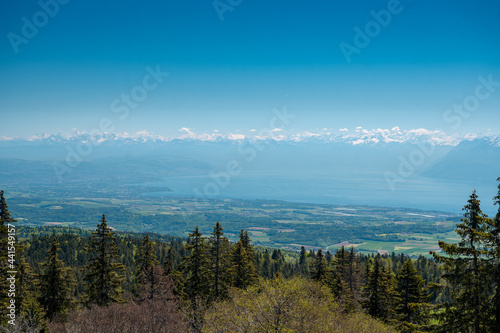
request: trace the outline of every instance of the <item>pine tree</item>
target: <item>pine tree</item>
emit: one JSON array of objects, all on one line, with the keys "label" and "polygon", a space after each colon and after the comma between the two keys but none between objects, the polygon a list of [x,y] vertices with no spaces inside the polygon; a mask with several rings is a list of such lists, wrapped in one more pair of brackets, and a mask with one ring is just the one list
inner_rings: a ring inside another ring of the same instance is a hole
[{"label": "pine tree", "polygon": [[368,273],[365,289],[365,296],[364,307],[371,316],[381,319],[385,321],[389,321],[394,318],[394,303],[396,299],[396,294],[394,290],[394,281],[391,273],[387,271],[377,258]]},{"label": "pine tree", "polygon": [[188,321],[195,332],[201,332],[204,320],[203,316],[208,303],[208,298],[210,294],[212,277],[210,267],[210,260],[208,256],[209,249],[206,239],[199,230],[197,226],[190,234],[185,248],[188,255],[184,257],[180,266],[183,274],[175,278],[178,285],[178,290],[182,290],[182,292],[177,292],[189,300],[189,304],[186,308]]},{"label": "pine tree", "polygon": [[251,285],[255,284],[258,279],[257,270],[255,266],[255,253],[250,243],[250,240],[247,231],[241,230],[239,236],[239,241],[235,245],[232,252],[232,259],[234,270],[234,286],[241,289],[245,289]]},{"label": "pine tree", "polygon": [[170,246],[165,256],[165,260],[163,265],[164,269],[166,275],[170,275],[174,272],[175,268],[175,262],[174,264],[175,258],[174,259],[175,256],[174,251],[172,246]]},{"label": "pine tree", "polygon": [[22,246],[18,246],[16,250],[16,256],[18,257],[16,287],[16,306],[19,313],[26,313],[35,307],[38,307],[38,312],[43,314],[43,310],[38,302],[39,282],[35,273],[25,258],[26,254]]},{"label": "pine tree", "polygon": [[[490,266],[491,270],[494,274],[492,280],[494,291],[492,298],[492,305],[491,309],[493,321],[491,324],[493,332],[500,332],[500,183],[497,185],[497,195],[493,198],[494,204],[498,206],[498,210],[496,216],[490,221],[491,227],[491,231],[489,235],[488,244],[490,247],[489,255],[492,260]],[[500,182],[500,181],[500,177],[496,180]]]},{"label": "pine tree", "polygon": [[158,266],[159,262],[157,259],[156,252],[154,248],[153,243],[150,239],[148,233],[144,238],[142,243],[139,248],[136,269],[136,280],[135,291],[150,300],[152,300],[157,293],[158,295],[158,285],[162,282],[163,270]]},{"label": "pine tree", "polygon": [[42,265],[42,272],[40,275],[40,292],[39,301],[45,310],[47,318],[51,319],[57,314],[63,314],[70,308],[72,301],[71,293],[73,278],[72,279],[70,268],[66,268],[63,262],[58,258],[59,244],[55,236],[54,237],[45,261]]},{"label": "pine tree", "polygon": [[96,229],[92,234],[89,245],[85,249],[89,257],[89,264],[85,266],[84,273],[85,288],[87,300],[86,304],[95,304],[101,306],[106,306],[113,302],[123,303],[122,295],[123,291],[121,285],[125,278],[123,274],[125,266],[115,261],[119,258],[116,242],[116,235],[108,225],[104,214]]},{"label": "pine tree", "polygon": [[397,278],[397,290],[400,296],[400,300],[396,310],[401,315],[402,320],[408,323],[419,324],[424,324],[426,319],[425,309],[429,295],[425,286],[425,282],[413,265],[411,259],[408,258],[399,271]]},{"label": "pine tree", "polygon": [[[332,262],[333,257],[330,251],[328,249],[325,255],[325,258],[327,262],[327,263],[329,266]],[[344,248],[343,245],[342,248]]]},{"label": "pine tree", "polygon": [[261,272],[261,276],[268,279],[272,277],[271,272],[271,257],[267,249],[266,248],[263,256],[263,260]]},{"label": "pine tree", "polygon": [[[333,270],[329,275],[328,283],[333,293],[336,297],[339,303],[343,306],[345,311],[348,312],[354,310],[353,297],[351,291],[347,282],[346,282],[348,275],[348,254],[345,250],[344,245],[339,249],[338,249],[335,255],[335,260]],[[328,265],[328,261],[325,257],[327,263]]]},{"label": "pine tree", "polygon": [[304,246],[302,246],[301,249],[299,260],[299,274],[303,276],[307,276],[309,269],[307,261],[307,253]]},{"label": "pine tree", "polygon": [[452,304],[445,304],[446,310],[442,319],[444,328],[451,331],[462,331],[481,332],[485,331],[485,325],[488,321],[487,303],[491,292],[491,285],[488,281],[490,277],[488,270],[487,262],[484,257],[488,253],[484,246],[488,243],[489,224],[491,223],[487,217],[481,210],[476,191],[474,191],[463,209],[464,217],[458,225],[456,231],[462,240],[457,244],[450,244],[440,241],[439,245],[448,256],[443,256],[431,251],[436,260],[443,263],[446,272],[443,276],[451,287],[450,293]]},{"label": "pine tree", "polygon": [[199,230],[197,226],[190,235],[186,246],[186,250],[190,254],[184,258],[182,264],[182,269],[185,276],[185,281],[184,288],[187,295],[192,300],[199,297],[206,298],[210,291],[210,282],[212,279],[210,268],[210,262],[208,256],[208,246],[205,238]]},{"label": "pine tree", "polygon": [[217,222],[212,233],[212,237],[209,239],[210,249],[210,254],[212,277],[213,277],[211,289],[212,299],[217,300],[226,297],[228,290],[232,283],[232,267],[230,259],[230,250],[231,252],[229,241],[224,235],[223,230],[219,222]]},{"label": "pine tree", "polygon": [[153,244],[153,243],[150,239],[148,234],[146,234],[140,247],[139,247],[137,260],[136,271],[137,275],[141,274],[149,268],[154,265],[158,265],[159,263]]},{"label": "pine tree", "polygon": [[16,270],[11,268],[16,266],[16,262],[15,253],[9,252],[9,248],[17,248],[14,237],[9,240],[9,231],[15,230],[8,225],[13,225],[17,221],[11,217],[4,195],[4,191],[0,191],[0,325],[5,324],[7,320],[7,307],[9,304],[9,295],[10,284],[7,279],[11,275],[7,272]]},{"label": "pine tree", "polygon": [[312,269],[310,275],[311,273],[311,279],[315,281],[321,282],[325,282],[328,278],[328,269],[326,260],[321,249],[319,249],[315,257]]},{"label": "pine tree", "polygon": [[352,301],[354,308],[358,308],[360,306],[361,296],[361,269],[359,260],[359,256],[358,256],[355,251],[352,246],[348,254],[347,264],[346,277],[345,278],[352,296]]}]

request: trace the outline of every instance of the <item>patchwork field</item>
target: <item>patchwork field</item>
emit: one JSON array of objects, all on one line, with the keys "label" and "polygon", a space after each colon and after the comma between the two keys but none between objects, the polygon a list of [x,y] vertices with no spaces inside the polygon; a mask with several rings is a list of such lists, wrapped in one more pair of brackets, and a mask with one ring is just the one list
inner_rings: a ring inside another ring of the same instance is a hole
[{"label": "patchwork field", "polygon": [[293,250],[300,250],[301,246],[316,250],[320,248],[334,251],[341,246],[349,247],[353,246],[358,251],[369,253],[405,253],[411,255],[428,255],[430,250],[439,250],[437,241],[457,242],[454,226],[460,219],[459,215],[435,211],[423,211],[411,209],[363,206],[344,206],[297,203],[269,200],[234,200],[230,199],[199,201],[183,197],[165,197],[161,198],[141,197],[114,198],[98,197],[60,197],[56,195],[40,197],[34,196],[16,196],[8,198],[11,211],[18,219],[20,224],[36,226],[45,225],[58,225],[78,227],[86,229],[94,228],[102,214],[106,214],[109,224],[118,230],[127,231],[154,232],[179,236],[187,236],[194,227],[198,226],[205,235],[209,235],[215,223],[220,221],[229,240],[236,240],[241,229],[248,230],[254,244]]}]

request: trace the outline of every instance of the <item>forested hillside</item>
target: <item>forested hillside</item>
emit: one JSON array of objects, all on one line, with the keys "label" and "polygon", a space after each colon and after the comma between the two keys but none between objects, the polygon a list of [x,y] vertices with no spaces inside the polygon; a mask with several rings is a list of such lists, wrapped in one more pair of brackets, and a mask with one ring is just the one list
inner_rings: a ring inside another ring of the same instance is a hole
[{"label": "forested hillside", "polygon": [[64,227],[26,227],[17,225],[14,212],[9,211],[4,195],[0,191],[0,261],[1,265],[0,296],[2,329],[7,332],[286,332],[446,332],[493,332],[500,327],[500,188],[494,202],[499,208],[497,215],[491,218],[482,213],[479,200],[475,190],[468,200],[461,223],[457,224],[456,233],[461,240],[458,244],[438,243],[442,251],[431,252],[433,258],[407,256],[403,254],[367,255],[356,252],[354,248],[341,247],[336,252],[302,249],[298,252],[255,246],[246,230],[240,230],[237,241],[232,242],[224,235],[223,223],[216,222],[210,234],[202,234],[198,227],[191,230],[187,239],[150,233],[146,234],[120,232],[113,229],[114,221],[108,221],[105,215],[96,218],[96,227],[93,231]]}]

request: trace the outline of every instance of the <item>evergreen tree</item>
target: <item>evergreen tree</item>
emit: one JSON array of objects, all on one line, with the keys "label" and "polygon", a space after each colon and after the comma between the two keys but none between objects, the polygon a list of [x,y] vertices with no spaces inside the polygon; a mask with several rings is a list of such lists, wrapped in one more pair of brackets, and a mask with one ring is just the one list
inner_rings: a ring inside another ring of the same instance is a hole
[{"label": "evergreen tree", "polygon": [[346,275],[345,279],[349,287],[350,292],[352,296],[352,301],[354,308],[358,308],[360,306],[361,296],[361,269],[359,260],[359,256],[355,253],[354,247],[351,247],[347,257],[348,257],[347,262],[347,267],[345,275]]},{"label": "evergreen tree", "polygon": [[229,241],[224,235],[223,230],[219,222],[217,222],[212,233],[212,237],[209,239],[210,247],[210,254],[212,277],[213,277],[211,289],[212,299],[216,300],[225,297],[227,294],[228,290],[232,283],[232,267],[230,259],[230,250],[231,252]]},{"label": "evergreen tree", "polygon": [[[490,246],[489,256],[492,259],[490,265],[491,271],[495,274],[492,274],[492,282],[494,290],[494,293],[492,297],[492,305],[491,309],[493,321],[490,326],[492,326],[492,331],[496,332],[500,332],[500,183],[497,185],[497,195],[493,198],[494,204],[498,206],[498,210],[496,216],[490,221],[491,227],[491,231],[489,235],[488,245]],[[496,180],[500,182],[500,181],[500,177]]]},{"label": "evergreen tree", "polygon": [[381,319],[385,321],[389,321],[394,318],[394,303],[396,300],[396,296],[392,274],[385,269],[385,268],[377,258],[367,275],[367,283],[365,287],[365,296],[364,307],[371,316]]},{"label": "evergreen tree", "polygon": [[315,281],[321,282],[325,282],[328,277],[328,269],[326,260],[321,249],[319,249],[315,257],[313,265],[311,272],[311,279]]},{"label": "evergreen tree", "polygon": [[153,243],[150,239],[148,234],[146,234],[140,247],[139,246],[136,269],[137,275],[141,275],[145,271],[154,265],[158,265],[159,263],[153,244]]},{"label": "evergreen tree", "polygon": [[16,306],[19,313],[24,313],[31,305],[37,303],[37,296],[38,292],[39,282],[36,276],[31,267],[25,258],[25,254],[22,247],[18,247],[16,254],[18,258],[17,270],[16,291]]},{"label": "evergreen tree", "polygon": [[185,280],[184,289],[189,298],[193,300],[198,297],[205,298],[210,292],[210,282],[212,279],[210,268],[210,262],[208,256],[208,246],[206,240],[202,235],[197,226],[190,235],[186,246],[186,249],[189,254],[183,260],[182,265],[182,269],[185,276]]},{"label": "evergreen tree", "polygon": [[442,317],[443,327],[450,331],[459,331],[482,332],[486,331],[485,325],[488,321],[488,311],[487,307],[491,288],[489,281],[490,275],[486,261],[484,257],[487,253],[485,246],[488,240],[489,226],[490,222],[486,215],[481,211],[480,202],[474,190],[463,210],[465,216],[457,226],[456,232],[462,238],[458,244],[449,244],[439,240],[439,245],[448,256],[439,255],[435,252],[431,252],[436,260],[443,263],[446,272],[443,276],[451,287],[450,293],[452,304],[445,304],[446,311]]},{"label": "evergreen tree", "polygon": [[251,246],[249,237],[247,231],[241,230],[239,236],[239,241],[235,245],[232,252],[232,259],[234,270],[234,286],[241,289],[246,289],[247,287],[256,283],[258,279],[257,271],[255,265],[255,252]]},{"label": "evergreen tree", "polygon": [[[333,272],[329,275],[329,279],[328,283],[330,286],[334,295],[336,296],[339,303],[343,306],[345,311],[348,312],[352,311],[354,309],[353,302],[353,297],[351,291],[347,282],[348,272],[348,252],[346,252],[343,245],[340,249],[338,249],[335,255],[335,259]],[[327,262],[329,261],[325,258]]]},{"label": "evergreen tree", "polygon": [[92,232],[90,243],[85,249],[89,257],[89,264],[85,265],[84,274],[85,288],[87,300],[86,304],[96,304],[100,306],[106,306],[113,302],[123,303],[122,295],[123,291],[121,285],[125,278],[123,272],[126,266],[115,261],[119,258],[116,242],[116,235],[108,225],[104,214],[100,222],[97,226],[96,231]]},{"label": "evergreen tree", "polygon": [[271,270],[271,257],[267,249],[266,248],[263,257],[263,261],[262,265],[261,276],[268,279],[272,277]]},{"label": "evergreen tree", "polygon": [[309,269],[307,261],[307,253],[304,246],[302,246],[301,249],[299,260],[299,274],[303,276],[307,276]]},{"label": "evergreen tree", "polygon": [[71,292],[73,279],[70,272],[70,268],[66,268],[63,263],[58,257],[59,245],[55,236],[54,237],[45,261],[42,265],[42,272],[40,275],[40,294],[39,301],[45,310],[47,318],[51,319],[57,314],[63,314],[70,308],[72,301]]},{"label": "evergreen tree", "polygon": [[425,308],[429,295],[425,286],[425,282],[413,265],[411,259],[408,258],[399,271],[397,278],[397,290],[400,296],[400,300],[396,310],[401,315],[401,319],[407,323],[420,324],[424,324],[426,320]]},{"label": "evergreen tree", "polygon": [[7,278],[10,276],[9,271],[15,271],[16,261],[15,252],[9,252],[9,248],[17,248],[16,240],[13,237],[9,240],[9,230],[13,232],[14,228],[9,228],[9,224],[13,225],[17,221],[11,217],[4,195],[4,191],[0,191],[0,325],[7,323],[7,316],[8,311],[7,307],[9,304],[9,295],[10,284]]},{"label": "evergreen tree", "polygon": [[333,258],[331,253],[328,249],[325,255],[325,258],[327,262],[328,266],[329,265],[333,262],[332,261]]},{"label": "evergreen tree", "polygon": [[175,256],[173,248],[173,246],[170,246],[165,256],[165,260],[163,265],[164,269],[166,275],[169,275],[173,273],[175,269]]},{"label": "evergreen tree", "polygon": [[158,266],[159,262],[157,259],[156,252],[154,248],[153,243],[150,239],[147,233],[139,249],[136,267],[136,283],[135,290],[150,300],[152,300],[157,292],[158,284],[162,282],[163,269]]}]

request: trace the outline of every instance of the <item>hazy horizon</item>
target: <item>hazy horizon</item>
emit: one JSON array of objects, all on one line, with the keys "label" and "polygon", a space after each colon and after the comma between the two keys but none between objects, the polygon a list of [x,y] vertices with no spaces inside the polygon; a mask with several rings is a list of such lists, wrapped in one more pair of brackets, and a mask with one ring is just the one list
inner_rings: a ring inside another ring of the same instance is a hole
[{"label": "hazy horizon", "polygon": [[500,92],[500,46],[497,39],[500,23],[496,18],[500,4],[488,1],[445,1],[437,3],[426,1],[392,1],[339,1],[334,3],[314,2],[305,3],[240,1],[222,9],[211,2],[196,5],[176,2],[112,3],[44,2],[36,3],[6,2],[0,14],[0,31],[4,36],[0,46],[0,105],[1,121],[0,136],[24,137],[45,133],[65,133],[75,129],[90,132],[110,120],[116,133],[146,130],[159,135],[175,135],[183,127],[198,132],[242,132],[267,127],[275,109],[285,108],[297,117],[286,129],[298,132],[362,127],[367,129],[390,128],[440,130],[449,134],[500,133]]}]

